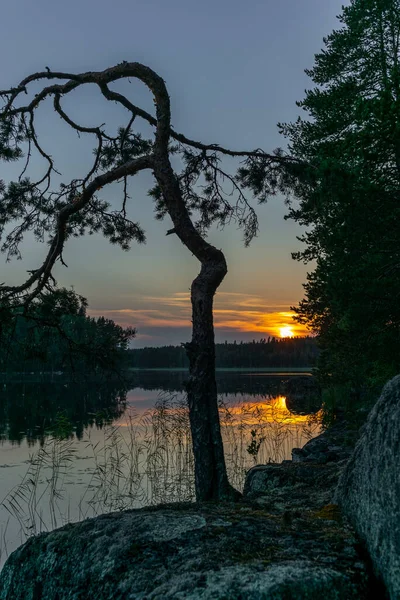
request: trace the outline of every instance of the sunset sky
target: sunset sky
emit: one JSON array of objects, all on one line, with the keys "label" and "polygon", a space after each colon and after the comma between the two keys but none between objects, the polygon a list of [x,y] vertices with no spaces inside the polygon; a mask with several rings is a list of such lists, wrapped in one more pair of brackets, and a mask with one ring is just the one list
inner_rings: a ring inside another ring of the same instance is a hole
[{"label": "sunset sky", "polygon": [[[78,72],[103,69],[124,60],[141,62],[153,68],[165,79],[171,98],[173,128],[192,138],[241,150],[259,148],[269,151],[286,143],[278,134],[276,123],[295,120],[300,110],[295,104],[310,84],[303,70],[313,65],[313,55],[323,47],[322,37],[339,25],[335,17],[341,10],[342,2],[334,0],[204,0],[113,0],[72,0],[63,3],[52,0],[20,0],[4,3],[0,28],[1,88],[12,87],[28,74],[46,68]],[[97,236],[70,241],[63,255],[69,269],[57,266],[56,277],[59,283],[75,290],[88,298],[91,314],[108,316],[121,324],[137,327],[136,347],[188,341],[190,334],[190,284],[198,270],[198,263],[174,236],[165,236],[171,221],[154,221],[152,201],[146,194],[152,183],[151,174],[145,173],[131,181],[129,215],[146,229],[147,243],[126,253]],[[260,232],[249,249],[243,247],[242,234],[234,224],[222,231],[211,230],[209,240],[224,251],[228,264],[228,274],[215,299],[216,341],[248,340],[291,332],[296,335],[305,334],[304,328],[293,323],[289,311],[302,297],[307,267],[292,260],[290,254],[301,246],[296,237],[302,231],[295,223],[282,219],[287,211],[282,198],[276,197],[258,208]],[[51,105],[38,114],[37,129],[42,137],[42,143],[58,162],[64,182],[81,176],[92,159],[93,140],[88,136],[79,139],[52,114]],[[111,128],[126,125],[127,118],[122,109],[106,103],[91,86],[68,99],[64,106],[74,118],[87,125],[109,124]],[[22,248],[24,260],[7,264],[0,258],[0,281],[15,283],[23,281],[27,271],[40,265],[47,247],[27,238]],[[135,103],[150,111],[154,111],[150,94],[136,83],[118,88],[129,94]],[[104,195],[116,208],[121,200],[120,188],[117,184]],[[2,165],[0,177],[7,179],[17,176],[16,165]],[[32,162],[31,175],[39,172],[43,165],[38,158]],[[227,160],[224,168],[235,168],[237,163]],[[149,135],[151,130],[144,125],[139,131]]]}]

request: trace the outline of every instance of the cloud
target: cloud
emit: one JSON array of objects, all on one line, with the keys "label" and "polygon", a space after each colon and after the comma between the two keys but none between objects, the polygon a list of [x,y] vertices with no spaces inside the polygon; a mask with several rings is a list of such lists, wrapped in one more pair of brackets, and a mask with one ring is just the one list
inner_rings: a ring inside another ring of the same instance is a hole
[{"label": "cloud", "polygon": [[[102,315],[115,321],[123,326],[135,326],[138,330],[135,346],[139,340],[140,345],[176,343],[177,334],[183,336],[183,340],[189,339],[191,326],[190,292],[179,292],[169,296],[145,296],[134,299],[137,308],[96,308],[89,310],[89,314],[96,317]],[[294,313],[289,310],[290,303],[274,304],[268,304],[259,296],[250,296],[240,293],[220,292],[215,296],[214,311],[214,323],[218,339],[226,333],[231,340],[236,333],[237,339],[248,339],[249,335],[256,334],[256,338],[280,335],[280,329],[284,327],[290,327],[294,335],[308,335],[308,331],[303,325],[296,323],[293,319]]]},{"label": "cloud", "polygon": [[152,327],[180,327],[188,325],[188,320],[181,315],[172,312],[167,310],[162,311],[155,309],[110,309],[105,308],[101,309],[89,309],[89,314],[94,317],[103,316],[107,318],[112,319],[119,324],[123,326],[132,326],[137,327],[141,326]]}]

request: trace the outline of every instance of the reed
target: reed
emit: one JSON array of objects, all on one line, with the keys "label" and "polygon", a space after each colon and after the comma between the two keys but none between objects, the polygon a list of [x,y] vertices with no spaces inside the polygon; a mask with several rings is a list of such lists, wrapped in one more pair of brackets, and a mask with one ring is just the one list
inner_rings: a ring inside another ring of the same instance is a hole
[{"label": "reed", "polygon": [[[31,455],[26,473],[21,482],[10,491],[0,504],[8,513],[7,528],[12,521],[18,524],[21,542],[42,531],[51,530],[72,521],[80,520],[108,512],[167,502],[194,500],[194,468],[188,410],[185,398],[180,395],[162,393],[153,409],[140,413],[133,407],[128,407],[122,419],[114,424],[107,414],[96,415],[96,422],[102,422],[102,439],[95,442],[92,429],[88,429],[79,447],[84,449],[91,466],[86,473],[87,479],[77,506],[73,506],[67,489],[77,463],[77,444],[72,426],[62,413],[38,450]],[[292,447],[301,444],[318,434],[320,430],[319,417],[310,418],[292,415],[286,408],[284,398],[272,398],[262,403],[255,403],[253,399],[244,397],[239,404],[232,407],[220,400],[221,426],[230,481],[238,490],[243,487],[246,471],[257,463],[279,462],[288,456]],[[7,554],[7,530],[0,531],[0,558]]]}]

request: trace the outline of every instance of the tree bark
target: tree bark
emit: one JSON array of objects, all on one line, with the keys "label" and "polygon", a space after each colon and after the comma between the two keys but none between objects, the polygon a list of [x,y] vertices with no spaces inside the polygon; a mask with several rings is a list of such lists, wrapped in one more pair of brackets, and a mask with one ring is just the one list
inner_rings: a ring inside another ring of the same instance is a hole
[{"label": "tree bark", "polygon": [[174,226],[174,231],[185,246],[194,254],[201,264],[200,272],[193,282],[191,288],[192,316],[193,325],[191,342],[186,345],[189,361],[189,379],[186,386],[188,398],[190,420],[195,467],[195,485],[197,501],[220,500],[237,500],[241,495],[228,483],[220,425],[215,370],[215,348],[213,318],[213,299],[216,291],[227,272],[227,266],[223,253],[205,240],[196,229],[191,220],[181,193],[179,184],[170,164],[168,154],[155,151],[153,165],[154,173],[162,191],[164,199]]},{"label": "tree bark", "polygon": [[210,259],[202,264],[201,271],[192,284],[191,289],[192,315],[193,321],[192,340],[186,347],[189,360],[189,380],[186,385],[195,463],[195,481],[197,501],[220,500],[234,499],[238,494],[229,484],[226,469],[219,417],[216,380],[215,375],[215,348],[213,318],[213,300],[216,290],[222,281],[227,271],[226,261],[222,252],[212,247]]},{"label": "tree bark", "polygon": [[[53,96],[54,108],[63,121],[76,131],[95,134],[98,140],[95,163],[78,187],[72,186],[77,195],[65,205],[64,190],[56,196],[63,201],[56,215],[53,239],[43,264],[21,286],[1,286],[1,292],[6,299],[16,297],[26,307],[48,284],[56,260],[62,260],[62,252],[67,236],[67,225],[73,216],[88,208],[92,199],[101,187],[150,168],[154,173],[169,215],[174,226],[167,234],[175,233],[192,254],[198,259],[201,265],[200,273],[192,283],[191,295],[193,314],[193,330],[192,341],[186,345],[190,363],[190,374],[187,388],[195,462],[196,494],[198,500],[235,499],[241,495],[228,484],[220,427],[215,374],[215,350],[213,320],[213,298],[227,271],[225,256],[201,236],[191,220],[180,186],[169,159],[171,138],[204,152],[219,152],[226,155],[266,159],[268,164],[274,165],[291,159],[274,155],[268,155],[259,150],[250,152],[234,151],[212,144],[206,145],[187,138],[171,129],[170,99],[163,79],[151,69],[138,62],[124,62],[100,72],[89,72],[78,74],[47,71],[35,73],[25,78],[17,87],[0,92],[6,102],[1,111],[1,117],[27,119],[26,133],[41,155],[47,160],[48,170],[42,179],[33,185],[35,189],[47,180],[50,187],[50,176],[55,170],[52,158],[43,151],[39,145],[33,123],[34,113],[43,100]],[[84,127],[73,121],[61,107],[60,99],[84,84],[96,84],[106,100],[119,103],[132,114],[125,135],[129,130],[137,115],[156,127],[154,143],[147,155],[137,157],[100,174],[99,172],[104,145],[115,141],[103,132],[103,127]],[[109,88],[108,84],[131,77],[140,80],[152,93],[156,108],[156,118],[131,103],[128,97]],[[42,88],[28,104],[15,106],[16,101],[32,82],[66,79],[65,83],[57,82]],[[41,209],[37,209],[37,217],[42,215]],[[22,224],[29,225],[27,216]],[[48,220],[46,216],[39,226]]]}]

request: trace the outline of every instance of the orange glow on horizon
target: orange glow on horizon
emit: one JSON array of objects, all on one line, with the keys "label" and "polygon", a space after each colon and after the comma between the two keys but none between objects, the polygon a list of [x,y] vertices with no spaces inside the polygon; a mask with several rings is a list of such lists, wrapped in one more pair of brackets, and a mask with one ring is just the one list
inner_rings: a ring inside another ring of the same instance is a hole
[{"label": "orange glow on horizon", "polygon": [[[303,324],[297,323],[293,320],[294,312],[287,309],[289,302],[282,304],[268,304],[263,297],[257,296],[219,292],[215,297],[214,322],[216,330],[223,330],[232,332],[261,334],[265,337],[273,336],[279,338],[304,336],[311,334]],[[177,292],[170,297],[159,296],[132,298],[132,308],[123,307],[119,308],[89,309],[88,313],[92,316],[104,316],[112,319],[122,326],[135,326],[140,333],[141,328],[191,328],[191,315],[190,294]]]}]

